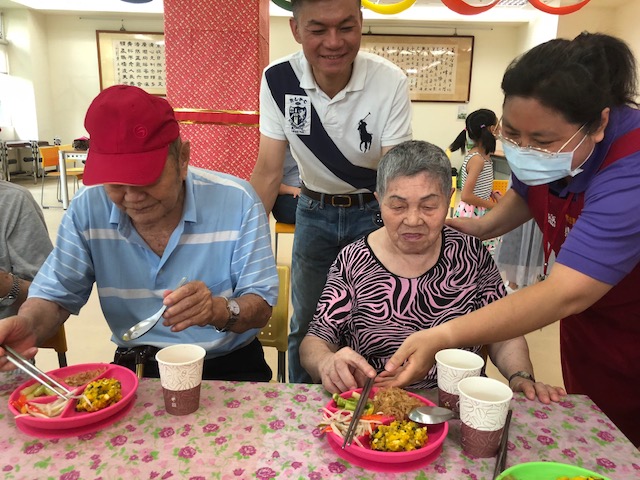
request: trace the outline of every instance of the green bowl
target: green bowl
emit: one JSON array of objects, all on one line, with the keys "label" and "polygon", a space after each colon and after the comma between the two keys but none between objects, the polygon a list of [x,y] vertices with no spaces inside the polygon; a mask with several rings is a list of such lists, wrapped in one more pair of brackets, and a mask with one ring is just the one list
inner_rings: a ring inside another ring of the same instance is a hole
[{"label": "green bowl", "polygon": [[529,462],[510,467],[497,477],[497,480],[556,480],[560,477],[565,476],[571,478],[578,476],[584,476],[588,478],[590,476],[599,480],[610,480],[609,478],[589,470],[575,466],[556,462]]}]

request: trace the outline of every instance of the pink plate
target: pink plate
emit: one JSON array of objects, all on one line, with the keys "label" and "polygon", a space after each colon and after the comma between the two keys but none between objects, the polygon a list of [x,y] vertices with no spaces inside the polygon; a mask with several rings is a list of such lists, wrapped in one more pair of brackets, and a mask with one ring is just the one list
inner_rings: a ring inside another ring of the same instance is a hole
[{"label": "pink plate", "polygon": [[95,432],[101,431],[112,424],[126,416],[131,410],[135,404],[134,398],[118,412],[111,416],[97,422],[86,425],[81,427],[55,430],[49,429],[39,429],[26,425],[22,422],[16,423],[19,430],[26,434],[37,438],[46,439],[57,439],[62,438],[77,437]]},{"label": "pink plate", "polygon": [[338,437],[335,435],[335,439],[332,437],[328,437],[328,442],[332,450],[339,456],[353,465],[358,466],[367,470],[389,473],[396,473],[413,471],[421,469],[430,464],[438,458],[442,451],[442,446],[433,451],[429,454],[416,460],[412,461],[397,463],[380,463],[370,460],[366,460],[351,453],[347,449],[343,450],[341,447],[342,442],[336,443]]},{"label": "pink plate", "polygon": [[[448,422],[440,424],[427,426],[428,440],[426,445],[419,449],[405,452],[384,452],[372,450],[369,445],[369,441],[368,437],[358,437],[364,446],[361,447],[354,443],[343,450],[348,454],[370,462],[375,462],[378,464],[394,464],[408,462],[415,462],[428,457],[433,461],[431,454],[441,450],[441,446],[447,436],[449,427]],[[426,405],[433,406],[436,405],[429,400],[412,392],[406,392],[411,396],[416,398]],[[327,432],[327,437],[336,444],[342,445],[343,441],[339,436],[332,432]],[[329,411],[336,411],[337,407],[333,399],[325,406]],[[351,396],[353,392],[361,392],[362,389],[358,389],[346,392],[340,395],[346,399]],[[374,396],[378,388],[372,388],[370,399]]]},{"label": "pink plate", "polygon": [[[63,379],[82,372],[104,368],[104,372],[92,380],[100,378],[114,378],[120,381],[122,390],[122,399],[116,403],[96,412],[77,412],[75,408],[77,401],[72,399],[64,409],[60,416],[51,418],[40,418],[21,413],[13,407],[12,402],[17,401],[22,390],[36,381],[34,380],[28,381],[18,387],[11,395],[9,399],[9,409],[15,416],[16,424],[40,430],[56,430],[75,429],[100,422],[114,415],[126,407],[133,399],[138,386],[138,379],[134,372],[126,368],[117,365],[101,363],[92,363],[90,364],[82,364],[66,367],[48,372],[47,373],[53,376],[64,384]],[[51,396],[49,397],[42,397],[33,400],[42,403],[52,402],[59,397]],[[75,390],[78,394],[82,392],[83,387],[67,387],[71,390]]]}]

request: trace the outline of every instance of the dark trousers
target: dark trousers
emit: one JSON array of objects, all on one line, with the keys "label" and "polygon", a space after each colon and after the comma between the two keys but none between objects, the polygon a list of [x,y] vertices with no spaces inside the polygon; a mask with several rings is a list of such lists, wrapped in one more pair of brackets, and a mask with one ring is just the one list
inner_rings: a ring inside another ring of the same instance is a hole
[{"label": "dark trousers", "polygon": [[272,209],[272,214],[277,221],[288,224],[295,224],[298,199],[298,197],[293,198],[293,195],[278,195],[278,196]]},{"label": "dark trousers", "polygon": [[[204,360],[203,379],[208,380],[254,381],[270,381],[272,377],[272,372],[265,360],[262,346],[257,338],[247,345],[224,356]],[[144,363],[144,377],[151,378],[159,378],[159,372],[155,354],[159,349],[149,346],[128,348],[119,347],[116,351],[113,363],[126,367],[135,372],[137,362]]]}]

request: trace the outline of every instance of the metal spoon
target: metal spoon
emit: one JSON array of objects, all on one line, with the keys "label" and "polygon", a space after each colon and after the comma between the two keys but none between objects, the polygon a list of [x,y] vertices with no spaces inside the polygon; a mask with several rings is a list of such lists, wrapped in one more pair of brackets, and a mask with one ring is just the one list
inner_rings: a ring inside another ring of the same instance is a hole
[{"label": "metal spoon", "polygon": [[[126,331],[122,336],[123,341],[130,341],[138,338],[149,331],[159,320],[167,308],[164,304],[155,314],[139,322]],[[183,277],[175,289],[176,290],[188,282],[187,277]]]},{"label": "metal spoon", "polygon": [[432,425],[436,424],[443,423],[455,416],[454,412],[446,408],[435,406],[423,406],[413,409],[409,414],[409,419],[417,423]]}]

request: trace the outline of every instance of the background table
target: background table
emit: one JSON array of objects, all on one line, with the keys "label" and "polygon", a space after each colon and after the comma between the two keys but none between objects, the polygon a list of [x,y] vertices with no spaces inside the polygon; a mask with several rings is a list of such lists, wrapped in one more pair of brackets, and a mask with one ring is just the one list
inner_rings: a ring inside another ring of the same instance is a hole
[{"label": "background table", "polygon": [[60,176],[61,196],[63,207],[66,211],[69,205],[69,197],[67,179],[67,162],[70,160],[85,162],[87,158],[87,151],[67,150],[59,150],[59,168]]},{"label": "background table", "polygon": [[[422,470],[401,474],[382,474],[353,466],[335,455],[316,427],[321,417],[319,410],[330,398],[320,385],[265,383],[243,383],[207,381],[202,384],[201,407],[196,413],[179,417],[165,413],[159,380],[145,379],[141,381],[133,408],[127,416],[101,431],[68,438],[49,440],[27,436],[17,429],[7,406],[8,395],[26,378],[22,375],[2,373],[0,377],[0,470],[5,478],[48,478],[68,480],[83,478],[118,479],[168,478],[191,479],[336,479],[491,479],[495,459],[474,459],[463,454],[459,446],[460,421],[450,421],[450,430],[441,455],[436,461]],[[579,465],[616,479],[624,480],[640,478],[640,453],[586,396],[569,396],[563,403],[546,406],[517,395],[512,402],[514,412],[509,436],[507,466],[526,461],[549,460]]]}]

